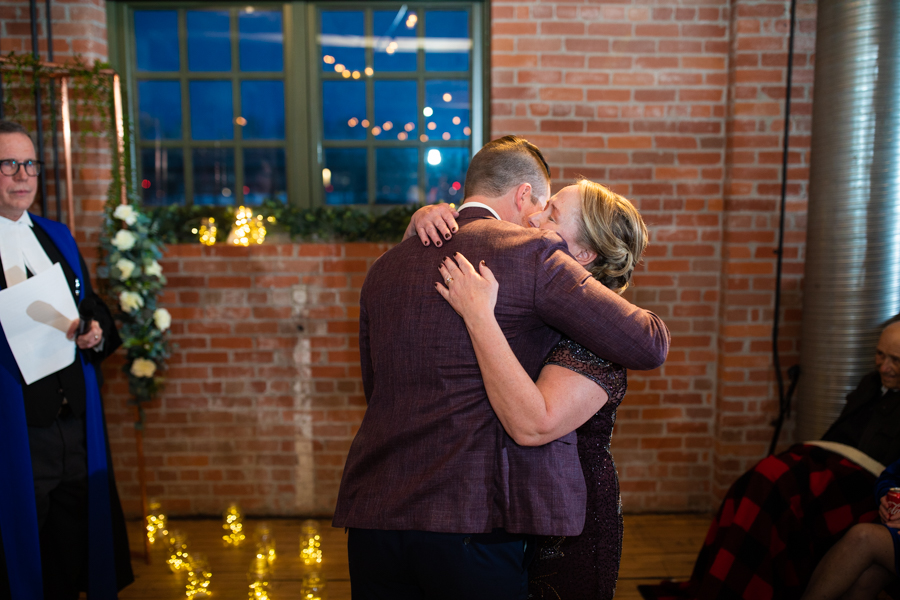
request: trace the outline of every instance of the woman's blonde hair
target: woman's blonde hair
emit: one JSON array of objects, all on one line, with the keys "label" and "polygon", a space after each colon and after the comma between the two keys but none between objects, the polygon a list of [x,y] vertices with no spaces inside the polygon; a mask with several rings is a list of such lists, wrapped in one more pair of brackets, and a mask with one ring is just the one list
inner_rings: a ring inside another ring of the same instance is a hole
[{"label": "woman's blonde hair", "polygon": [[639,212],[627,199],[611,191],[604,186],[586,179],[581,179],[577,183],[580,196],[582,217],[579,228],[579,243],[597,253],[597,257],[591,264],[586,265],[592,276],[612,290],[620,294],[629,286],[634,269],[640,261],[648,242],[648,231]]}]

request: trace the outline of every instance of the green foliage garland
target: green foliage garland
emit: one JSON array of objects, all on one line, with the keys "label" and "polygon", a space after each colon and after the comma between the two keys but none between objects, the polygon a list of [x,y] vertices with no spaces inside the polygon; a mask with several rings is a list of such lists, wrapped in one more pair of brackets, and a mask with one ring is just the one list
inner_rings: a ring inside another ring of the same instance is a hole
[{"label": "green foliage garland", "polygon": [[[262,205],[254,210],[265,217],[274,217],[279,228],[287,232],[293,240],[301,241],[382,242],[397,242],[401,240],[412,215],[422,205],[409,205],[399,206],[382,213],[377,213],[356,207],[332,207],[300,208],[266,199]],[[203,219],[213,217],[218,224],[216,239],[220,243],[226,240],[234,220],[235,208],[220,206],[167,206],[148,210],[166,243],[198,243],[198,236],[193,230],[198,229]]]}]

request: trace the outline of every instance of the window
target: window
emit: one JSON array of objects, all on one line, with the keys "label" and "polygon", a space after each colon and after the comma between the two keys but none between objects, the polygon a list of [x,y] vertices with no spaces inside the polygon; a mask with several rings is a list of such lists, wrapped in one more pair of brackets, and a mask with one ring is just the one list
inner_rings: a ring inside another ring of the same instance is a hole
[{"label": "window", "polygon": [[266,199],[307,205],[381,205],[460,200],[469,157],[482,143],[484,112],[480,39],[484,6],[479,3],[438,2],[402,5],[389,2],[225,4],[177,4],[169,2],[108,2],[112,63],[125,75],[134,127],[139,182],[146,205],[257,205]]}]

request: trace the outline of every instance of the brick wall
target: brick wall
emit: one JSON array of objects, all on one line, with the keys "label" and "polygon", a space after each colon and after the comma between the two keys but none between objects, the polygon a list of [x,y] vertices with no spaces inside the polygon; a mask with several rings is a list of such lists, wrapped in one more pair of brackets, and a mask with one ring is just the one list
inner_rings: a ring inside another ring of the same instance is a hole
[{"label": "brick wall", "polygon": [[[104,137],[78,135],[78,123],[73,123],[73,160],[76,236],[91,270],[96,267],[98,236],[109,183],[110,152]],[[51,13],[54,63],[66,63],[78,56],[89,65],[96,60],[105,61],[108,57],[105,0],[51,0]],[[0,54],[31,54],[32,48],[30,8],[28,0],[0,0]],[[63,211],[60,216],[55,211],[56,193],[52,173],[48,177],[49,218],[66,221],[67,217],[65,194],[65,171],[62,134],[60,125],[57,141],[59,152],[61,186],[63,190]],[[45,2],[36,2],[38,42],[39,53],[43,60],[48,60]],[[44,92],[44,154],[45,168],[49,173],[53,166],[49,115],[50,109],[48,94]],[[4,115],[20,121],[32,131],[36,131],[33,111],[26,114]],[[40,196],[31,210],[40,215]],[[59,102],[60,90],[56,85],[56,101]]]},{"label": "brick wall", "polygon": [[[271,514],[329,514],[333,508],[344,459],[365,407],[359,376],[358,329],[358,292],[368,267],[388,246],[373,244],[276,244],[246,249],[193,245],[171,246],[162,264],[170,282],[162,302],[173,313],[172,340],[174,346],[165,394],[148,408],[145,448],[150,496],[162,497],[171,513],[216,514],[229,499],[238,500],[248,512]],[[106,407],[118,484],[128,513],[140,510],[132,411],[126,406],[127,384],[119,365],[107,365]]]},{"label": "brick wall", "polygon": [[[651,245],[628,298],[664,317],[674,336],[669,361],[655,373],[632,373],[613,441],[626,510],[705,510],[749,464],[763,457],[771,431],[775,393],[770,354],[787,42],[788,0],[701,0],[694,2],[492,0],[492,137],[515,132],[539,144],[548,155],[557,189],[581,175],[604,183],[635,201],[651,229]],[[164,264],[170,283],[163,302],[174,314],[173,339],[176,343],[166,393],[148,411],[146,439],[151,494],[161,496],[173,514],[217,513],[227,499],[239,499],[251,512],[277,514],[326,514],[332,509],[344,456],[364,410],[358,377],[355,318],[358,289],[367,267],[386,246],[275,244],[249,250],[172,246]],[[781,349],[785,366],[797,361],[806,209],[816,1],[799,0],[793,95]],[[119,365],[109,364],[106,402],[120,491],[130,514],[138,508],[131,418]],[[87,166],[79,174],[79,238],[87,253],[93,252],[100,205],[106,189],[100,147],[84,156]],[[102,26],[102,11],[74,11],[103,4],[55,1],[61,23],[80,25],[82,38],[103,56],[93,28]],[[0,47],[5,51],[23,43],[7,18],[27,21],[27,2],[0,1],[0,10],[18,11],[3,19]],[[781,445],[793,438],[789,425]]]}]

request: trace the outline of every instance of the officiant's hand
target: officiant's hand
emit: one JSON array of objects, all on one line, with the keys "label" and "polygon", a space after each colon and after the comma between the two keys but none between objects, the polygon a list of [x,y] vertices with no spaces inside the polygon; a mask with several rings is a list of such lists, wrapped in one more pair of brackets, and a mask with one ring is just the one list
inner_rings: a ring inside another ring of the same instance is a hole
[{"label": "officiant's hand", "polygon": [[[103,340],[103,332],[100,326],[96,321],[92,320],[89,331],[83,335],[77,337],[76,344],[79,348],[84,350],[92,348],[98,345]],[[66,334],[68,339],[74,339],[77,329],[79,320],[75,319]]]}]

